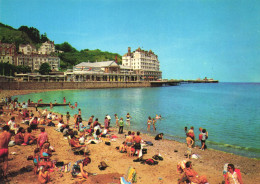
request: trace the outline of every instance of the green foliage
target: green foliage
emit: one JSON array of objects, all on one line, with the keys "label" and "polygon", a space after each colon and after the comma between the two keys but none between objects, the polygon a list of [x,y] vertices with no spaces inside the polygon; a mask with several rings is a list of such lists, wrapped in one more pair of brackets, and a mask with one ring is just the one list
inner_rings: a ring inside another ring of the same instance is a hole
[{"label": "green foliage", "polygon": [[39,73],[42,75],[47,75],[51,72],[51,68],[49,64],[48,63],[44,63],[40,66]]},{"label": "green foliage", "polygon": [[18,30],[23,32],[27,34],[31,40],[35,43],[43,43],[47,41],[49,41],[48,37],[47,39],[47,34],[45,33],[41,35],[40,36],[40,31],[37,29],[33,27],[30,27],[30,28],[26,26],[21,26]]},{"label": "green foliage", "polygon": [[28,66],[21,66],[23,65],[17,66],[7,63],[0,63],[0,73],[1,75],[10,76],[14,76],[15,71],[17,73],[26,73],[31,72],[31,68]]},{"label": "green foliage", "polygon": [[61,44],[55,44],[55,48],[58,50],[66,52],[72,52],[73,53],[78,51],[67,42],[65,42]]},{"label": "green foliage", "polygon": [[27,73],[31,72],[31,68],[29,66],[25,66],[19,65],[20,66],[16,66],[17,71],[15,72],[20,73]]},{"label": "green foliage", "polygon": [[67,63],[67,66],[71,66],[76,65],[82,62],[94,62],[107,61],[111,61],[115,60],[116,55],[119,64],[122,63],[122,58],[119,54],[107,52],[103,52],[98,49],[94,50],[90,50],[86,49],[84,50],[79,51],[81,52],[66,52],[59,54],[60,59],[65,63]]}]

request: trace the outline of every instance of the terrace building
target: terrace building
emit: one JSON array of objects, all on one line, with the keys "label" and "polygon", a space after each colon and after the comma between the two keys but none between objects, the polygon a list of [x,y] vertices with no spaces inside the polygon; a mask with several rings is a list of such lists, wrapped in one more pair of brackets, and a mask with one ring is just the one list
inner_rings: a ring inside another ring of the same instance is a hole
[{"label": "terrace building", "polygon": [[48,55],[55,52],[55,48],[54,41],[47,41],[43,43],[42,44],[38,50],[38,54],[46,54]]},{"label": "terrace building", "polygon": [[0,43],[0,62],[3,63],[7,63],[15,65],[17,61],[16,56],[16,48],[15,44],[1,43],[1,40]]},{"label": "terrace building", "polygon": [[19,52],[25,55],[37,54],[37,52],[36,47],[30,44],[20,44],[19,47]]}]

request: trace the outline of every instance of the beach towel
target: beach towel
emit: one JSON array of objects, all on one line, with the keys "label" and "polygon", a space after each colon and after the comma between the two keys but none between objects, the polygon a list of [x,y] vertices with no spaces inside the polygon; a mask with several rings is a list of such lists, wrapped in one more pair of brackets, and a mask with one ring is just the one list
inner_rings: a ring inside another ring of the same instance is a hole
[{"label": "beach towel", "polygon": [[135,168],[131,167],[129,167],[126,174],[126,181],[132,183],[136,183],[137,179],[136,172]]},{"label": "beach towel", "polygon": [[127,182],[124,177],[120,177],[120,184],[131,184],[131,182]]}]

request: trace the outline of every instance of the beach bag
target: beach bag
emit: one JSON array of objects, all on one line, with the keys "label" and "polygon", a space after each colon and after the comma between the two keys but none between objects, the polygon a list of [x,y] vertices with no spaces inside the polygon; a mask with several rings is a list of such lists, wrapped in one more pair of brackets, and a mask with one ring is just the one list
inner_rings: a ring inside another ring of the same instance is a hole
[{"label": "beach bag", "polygon": [[108,166],[103,160],[102,163],[101,161],[99,166],[98,164],[98,168],[101,170],[105,170]]},{"label": "beach bag", "polygon": [[150,146],[153,146],[153,143],[149,141],[145,141],[146,144]]},{"label": "beach bag", "polygon": [[147,149],[145,148],[142,149],[142,154],[147,154]]},{"label": "beach bag", "polygon": [[109,146],[111,145],[111,143],[107,141],[104,143]]},{"label": "beach bag", "polygon": [[154,161],[153,159],[148,159],[144,161],[146,162],[145,163],[149,165],[157,165],[158,163],[158,161]]},{"label": "beach bag", "polygon": [[158,160],[162,161],[163,159],[164,158],[158,155],[154,155],[152,158],[156,160]]}]

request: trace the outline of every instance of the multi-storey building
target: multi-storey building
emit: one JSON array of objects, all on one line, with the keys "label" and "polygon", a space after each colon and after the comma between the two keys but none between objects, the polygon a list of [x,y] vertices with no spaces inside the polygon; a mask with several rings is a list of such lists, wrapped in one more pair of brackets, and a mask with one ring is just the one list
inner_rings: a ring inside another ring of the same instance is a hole
[{"label": "multi-storey building", "polygon": [[47,41],[43,43],[42,44],[38,50],[38,54],[46,54],[48,55],[55,52],[55,50],[54,41]]},{"label": "multi-storey building", "polygon": [[1,43],[1,40],[0,43],[0,62],[3,63],[7,63],[15,65],[17,61],[16,58],[16,48],[15,44]]},{"label": "multi-storey building", "polygon": [[26,55],[37,54],[37,52],[36,47],[30,44],[20,44],[19,47],[19,52]]},{"label": "multi-storey building", "polygon": [[44,63],[48,63],[51,67],[52,70],[54,70],[58,71],[58,69],[60,65],[60,58],[56,56],[44,55],[38,55],[40,54],[32,55],[34,54],[30,55],[19,54],[17,57],[17,65],[29,66],[32,70],[32,71],[37,70],[39,70],[40,66]]},{"label": "multi-storey building", "polygon": [[135,73],[142,76],[141,79],[146,80],[157,80],[162,78],[162,73],[160,70],[160,64],[158,58],[158,56],[154,54],[154,53],[152,50],[148,51],[143,50],[139,48],[132,52],[130,47],[128,47],[128,52],[124,55],[122,57],[122,65],[125,66],[131,67]]}]

